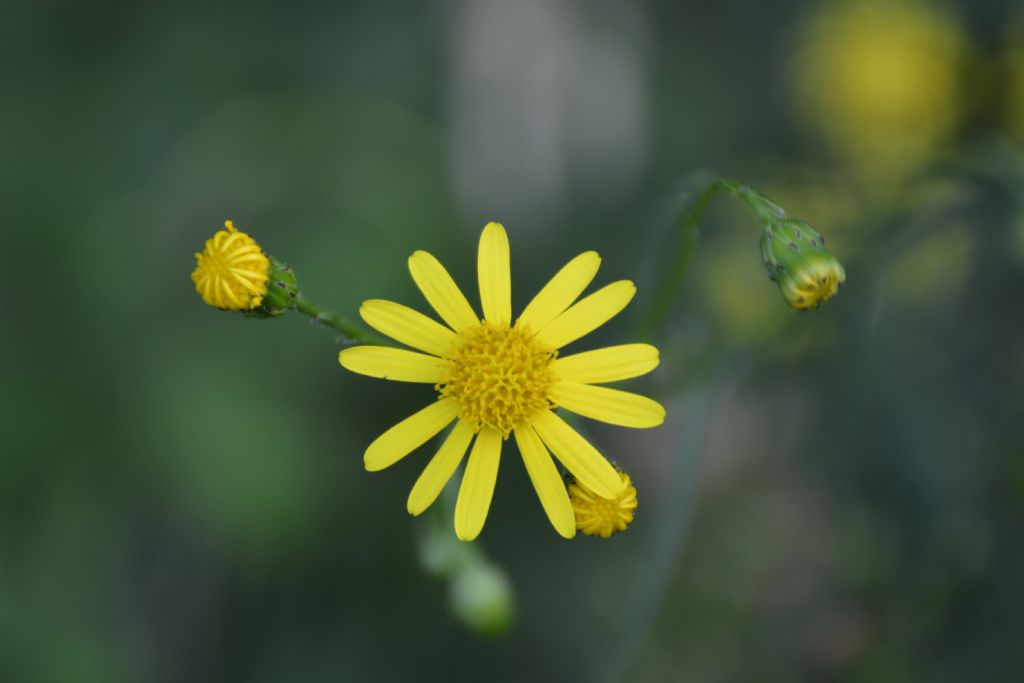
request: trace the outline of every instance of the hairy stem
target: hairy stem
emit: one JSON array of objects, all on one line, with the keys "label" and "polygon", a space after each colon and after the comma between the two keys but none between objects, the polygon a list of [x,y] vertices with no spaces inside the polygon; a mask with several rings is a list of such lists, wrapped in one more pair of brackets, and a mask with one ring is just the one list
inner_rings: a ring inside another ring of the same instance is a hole
[{"label": "hairy stem", "polygon": [[325,327],[332,329],[340,333],[342,342],[353,344],[387,345],[384,341],[368,332],[360,326],[333,312],[321,308],[300,295],[293,305],[294,310],[307,316]]}]

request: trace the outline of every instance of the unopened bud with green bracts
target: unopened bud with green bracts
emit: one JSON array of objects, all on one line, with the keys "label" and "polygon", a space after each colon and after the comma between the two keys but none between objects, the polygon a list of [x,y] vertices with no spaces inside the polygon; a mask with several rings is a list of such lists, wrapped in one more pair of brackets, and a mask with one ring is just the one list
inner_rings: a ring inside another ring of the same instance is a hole
[{"label": "unopened bud with green bracts", "polygon": [[791,307],[802,310],[812,309],[834,297],[845,280],[845,271],[841,263],[825,248],[823,238],[805,222],[790,218],[782,218],[766,223],[761,243],[763,262],[771,279],[777,283],[784,298]]}]

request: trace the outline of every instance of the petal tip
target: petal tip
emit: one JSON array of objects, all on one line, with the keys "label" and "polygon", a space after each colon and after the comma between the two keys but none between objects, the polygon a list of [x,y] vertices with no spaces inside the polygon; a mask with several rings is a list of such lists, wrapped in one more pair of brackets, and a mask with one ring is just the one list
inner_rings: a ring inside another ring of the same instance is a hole
[{"label": "petal tip", "polygon": [[369,324],[367,317],[368,313],[373,306],[375,302],[380,300],[369,299],[363,301],[360,305],[358,312],[360,316],[363,320]]},{"label": "petal tip", "polygon": [[429,259],[433,256],[428,252],[424,250],[416,250],[406,259],[410,269],[411,269],[419,262],[425,259]]},{"label": "petal tip", "polygon": [[652,427],[656,427],[661,426],[664,422],[666,418],[667,414],[665,408],[659,404],[661,409],[659,414],[656,419],[657,419],[656,423],[652,424]]},{"label": "petal tip", "polygon": [[364,453],[363,462],[365,470],[369,472],[376,472],[385,469],[388,465],[382,460],[380,449],[375,449],[373,444],[371,444]]}]

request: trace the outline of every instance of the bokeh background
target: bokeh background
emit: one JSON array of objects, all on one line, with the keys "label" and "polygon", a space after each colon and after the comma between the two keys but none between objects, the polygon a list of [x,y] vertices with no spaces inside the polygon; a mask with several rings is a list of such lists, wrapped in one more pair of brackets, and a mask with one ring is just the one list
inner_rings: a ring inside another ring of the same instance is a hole
[{"label": "bokeh background", "polygon": [[[6,681],[796,681],[1011,681],[1024,671],[1024,473],[1021,393],[1024,370],[1024,8],[1013,2],[661,2],[452,0],[438,3],[93,3],[15,0],[0,23],[3,352],[0,416],[0,678]],[[669,318],[653,335],[664,361],[652,380],[630,384],[667,404],[670,420],[649,433],[593,427],[589,435],[635,478],[641,503],[633,527],[611,540],[558,538],[545,519],[514,449],[507,449],[488,525],[476,548],[512,591],[509,605],[491,583],[469,601],[426,561],[429,519],[409,519],[403,502],[430,450],[426,448],[381,474],[364,472],[360,454],[373,437],[429,399],[431,390],[356,378],[338,367],[336,338],[296,314],[265,322],[208,309],[191,288],[192,255],[227,217],[296,269],[306,296],[351,317],[365,297],[421,304],[403,264],[414,248],[429,248],[472,292],[475,241],[485,221],[500,220],[512,236],[514,299],[520,307],[566,259],[589,248],[605,255],[598,283],[629,276],[642,287],[629,312],[577,346],[626,341],[656,290],[680,237],[674,217],[690,172],[702,169],[747,181],[817,228],[847,268],[848,283],[837,299],[811,314],[789,310],[759,264],[758,226],[744,210],[718,199],[705,219],[694,262]]]}]

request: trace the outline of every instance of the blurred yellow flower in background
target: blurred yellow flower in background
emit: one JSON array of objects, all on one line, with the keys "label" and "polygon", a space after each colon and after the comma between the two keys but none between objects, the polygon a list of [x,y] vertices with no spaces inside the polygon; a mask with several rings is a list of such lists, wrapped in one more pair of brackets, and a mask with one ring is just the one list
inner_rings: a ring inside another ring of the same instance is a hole
[{"label": "blurred yellow flower in background", "polygon": [[911,171],[951,135],[961,115],[958,89],[960,76],[967,54],[967,45],[954,20],[936,8],[914,0],[850,0],[827,8],[809,23],[796,65],[798,82],[806,112],[864,180],[881,186]]},{"label": "blurred yellow flower in background", "polygon": [[619,473],[588,441],[553,411],[558,407],[607,423],[636,428],[655,427],[663,422],[666,410],[651,398],[596,385],[641,376],[656,368],[660,356],[655,346],[628,343],[558,358],[558,350],[599,327],[623,310],[636,292],[632,281],[617,281],[576,302],[597,273],[601,258],[593,251],[578,255],[559,271],[514,321],[512,317],[509,242],[503,226],[490,222],[481,233],[478,255],[479,290],[484,316],[481,320],[444,267],[429,252],[417,251],[409,259],[409,270],[419,289],[447,326],[400,304],[382,300],[365,301],[359,313],[377,331],[417,350],[362,345],[339,352],[339,363],[350,371],[378,378],[435,385],[439,399],[385,432],[366,448],[364,464],[372,472],[393,465],[455,421],[455,425],[414,486],[406,503],[410,514],[418,515],[433,503],[461,463],[475,436],[455,508],[455,532],[460,540],[471,541],[482,531],[493,495],[503,441],[513,434],[540,502],[557,532],[567,539],[575,534],[576,521],[566,488],[550,454],[558,458],[571,474],[599,495],[615,498],[622,489]]},{"label": "blurred yellow flower in background", "polygon": [[1008,81],[1005,117],[1007,129],[1019,140],[1024,140],[1024,15],[1015,21],[1008,32],[1007,46],[1009,46],[1005,56],[1004,66]]}]

